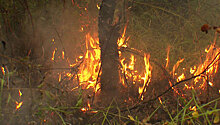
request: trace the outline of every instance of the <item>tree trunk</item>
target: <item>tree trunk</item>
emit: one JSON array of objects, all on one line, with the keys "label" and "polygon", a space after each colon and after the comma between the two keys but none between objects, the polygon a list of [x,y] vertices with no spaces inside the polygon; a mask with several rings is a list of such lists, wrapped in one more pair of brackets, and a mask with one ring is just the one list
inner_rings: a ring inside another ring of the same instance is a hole
[{"label": "tree trunk", "polygon": [[103,0],[100,8],[99,15],[98,23],[99,31],[99,40],[101,51],[101,66],[102,72],[100,80],[101,84],[101,94],[104,95],[105,99],[108,98],[108,100],[113,98],[117,96],[118,92],[119,74],[119,65],[118,58],[119,60],[117,41],[119,37],[119,28],[120,27],[115,24],[113,24],[114,18],[114,13],[116,5],[116,0]]}]

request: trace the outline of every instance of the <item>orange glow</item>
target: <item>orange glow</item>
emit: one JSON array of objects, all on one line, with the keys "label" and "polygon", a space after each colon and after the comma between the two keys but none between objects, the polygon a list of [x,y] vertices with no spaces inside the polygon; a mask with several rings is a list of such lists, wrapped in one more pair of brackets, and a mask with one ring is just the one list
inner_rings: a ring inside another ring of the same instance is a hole
[{"label": "orange glow", "polygon": [[[139,92],[140,96],[142,96],[140,95],[146,91],[146,86],[148,86],[150,82],[151,78],[151,74],[152,66],[151,68],[149,61],[150,57],[149,53],[147,56],[145,53],[144,57],[145,67],[144,77],[141,78],[144,80],[144,85],[141,87],[139,87]],[[143,95],[142,97],[140,97],[142,101],[143,99]]]},{"label": "orange glow", "polygon": [[172,73],[174,77],[176,69],[180,66],[178,65],[184,61],[184,59],[180,59],[182,60],[178,60],[177,62],[173,67]]},{"label": "orange glow", "polygon": [[17,102],[16,100],[16,108],[17,110],[22,106],[23,102]]},{"label": "orange glow", "polygon": [[208,83],[208,84],[213,87],[213,83],[211,82]]},{"label": "orange glow", "polygon": [[185,75],[183,73],[177,78],[177,82],[182,81],[184,78],[185,80]]},{"label": "orange glow", "polygon": [[65,54],[63,50],[62,53],[62,59],[64,59],[65,55],[63,54]]},{"label": "orange glow", "polygon": [[[214,43],[213,45],[212,43],[212,45],[204,51],[208,54],[206,54],[206,58],[204,62],[198,66],[196,71],[195,71],[194,75],[197,75],[201,73],[205,70],[206,70],[206,71],[207,72],[203,73],[209,77],[211,77],[216,73],[217,73],[219,61],[218,61],[220,58],[219,54],[220,50],[220,48],[216,48]],[[199,84],[199,88],[204,89],[205,89],[206,81],[206,77],[199,76],[194,79],[194,84],[195,84],[199,83],[200,80],[202,82]],[[213,84],[210,80],[209,84],[210,86],[214,86],[214,82]],[[208,67],[207,71],[206,69]]]},{"label": "orange glow", "polygon": [[59,76],[58,81],[60,82],[61,81],[61,77],[62,77],[60,73]]},{"label": "orange glow", "polygon": [[125,47],[127,47],[127,43],[125,42],[130,38],[126,38],[125,35],[127,27],[127,24],[125,27],[122,35],[121,38],[119,38],[117,42],[118,46],[118,48]]},{"label": "orange glow", "polygon": [[81,111],[86,112],[88,110],[85,108],[81,108]]},{"label": "orange glow", "polygon": [[170,46],[168,46],[167,51],[166,66],[165,67],[167,68],[169,64],[169,56],[170,50]]},{"label": "orange glow", "polygon": [[55,59],[55,54],[57,50],[57,48],[55,48],[52,54],[52,56],[51,60],[54,61]]},{"label": "orange glow", "polygon": [[196,106],[191,107],[190,105],[189,110],[193,111],[197,111],[197,110]]},{"label": "orange glow", "polygon": [[3,75],[5,75],[5,69],[6,68],[2,67],[1,68]]},{"label": "orange glow", "polygon": [[161,99],[162,98],[158,97],[159,102],[162,104],[163,104]]},{"label": "orange glow", "polygon": [[85,30],[83,29],[85,28],[81,27],[81,32]]},{"label": "orange glow", "polygon": [[21,98],[22,95],[22,93],[19,88],[19,95]]},{"label": "orange glow", "polygon": [[[90,87],[94,88],[95,92],[97,89],[95,88],[97,80],[98,79],[96,79],[98,75],[99,70],[98,70],[101,65],[100,60],[100,54],[101,54],[99,46],[99,42],[98,38],[94,38],[89,34],[87,34],[86,37],[86,50],[87,50],[85,54],[83,63],[82,63],[80,68],[79,69],[78,75],[79,77],[80,85],[85,85],[86,89],[90,88]],[[81,56],[78,58],[83,58],[83,56]]]},{"label": "orange glow", "polygon": [[194,68],[191,67],[190,69],[190,73],[193,74],[196,72],[196,66],[192,67]]},{"label": "orange glow", "polygon": [[97,4],[96,6],[98,10],[100,10],[100,6]]}]

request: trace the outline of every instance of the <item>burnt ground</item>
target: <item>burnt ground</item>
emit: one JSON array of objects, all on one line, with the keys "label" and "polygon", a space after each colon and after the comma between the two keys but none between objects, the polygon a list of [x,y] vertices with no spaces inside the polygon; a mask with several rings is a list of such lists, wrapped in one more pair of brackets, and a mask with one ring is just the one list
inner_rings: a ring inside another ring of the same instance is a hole
[{"label": "burnt ground", "polygon": [[[28,68],[21,66],[20,72],[11,72],[3,76],[4,82],[2,81],[3,86],[1,90],[2,95],[1,106],[1,124],[9,125],[22,124],[74,124],[83,124],[96,123],[101,124],[104,120],[104,123],[109,124],[109,123],[126,124],[130,125],[136,123],[135,121],[152,124],[166,124],[165,122],[171,120],[171,116],[175,117],[179,111],[183,110],[187,102],[193,97],[192,91],[185,91],[182,89],[183,85],[181,84],[175,88],[179,90],[180,94],[184,92],[186,96],[182,97],[172,90],[161,96],[162,104],[155,97],[169,88],[169,82],[161,72],[160,77],[154,76],[150,85],[148,86],[147,91],[144,95],[145,97],[143,101],[138,100],[138,86],[135,85],[128,88],[121,87],[121,93],[118,97],[117,101],[100,102],[97,95],[96,100],[92,106],[91,110],[84,112],[79,109],[87,107],[87,103],[93,99],[93,94],[92,90],[80,89],[79,88],[74,90],[70,89],[77,86],[68,79],[63,78],[63,82],[58,82],[56,73],[58,71],[44,70],[38,70],[31,68],[34,67],[33,65]],[[218,91],[220,88],[219,84],[220,80],[220,71],[214,77],[215,88],[210,86],[204,90],[197,91],[196,97],[198,105],[204,105],[219,97]],[[214,108],[218,109],[219,100],[205,107],[204,109],[210,110]],[[22,106],[18,109],[16,109],[17,102],[23,102]],[[131,108],[138,102],[140,103],[134,108]],[[19,96],[19,90],[20,90],[23,95]],[[93,113],[92,110],[97,110],[97,113]],[[200,121],[204,122],[202,115]],[[108,105],[114,106],[111,109]],[[193,102],[191,106],[196,105]],[[148,119],[149,115],[152,118]],[[150,115],[154,112],[154,115]],[[191,112],[187,110],[186,112]]]}]

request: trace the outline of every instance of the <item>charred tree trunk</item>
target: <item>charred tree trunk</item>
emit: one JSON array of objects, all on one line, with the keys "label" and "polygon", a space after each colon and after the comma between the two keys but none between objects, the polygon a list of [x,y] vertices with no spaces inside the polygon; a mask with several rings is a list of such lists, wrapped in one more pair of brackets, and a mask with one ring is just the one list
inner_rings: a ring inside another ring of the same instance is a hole
[{"label": "charred tree trunk", "polygon": [[119,37],[119,27],[117,24],[113,24],[114,20],[114,15],[116,4],[116,0],[103,0],[100,8],[99,15],[98,23],[99,33],[99,39],[101,51],[101,67],[102,71],[101,78],[100,77],[102,95],[106,95],[103,97],[110,99],[111,97],[111,99],[117,96],[118,92],[119,74],[119,64],[118,60],[119,58],[118,51],[117,40]]}]

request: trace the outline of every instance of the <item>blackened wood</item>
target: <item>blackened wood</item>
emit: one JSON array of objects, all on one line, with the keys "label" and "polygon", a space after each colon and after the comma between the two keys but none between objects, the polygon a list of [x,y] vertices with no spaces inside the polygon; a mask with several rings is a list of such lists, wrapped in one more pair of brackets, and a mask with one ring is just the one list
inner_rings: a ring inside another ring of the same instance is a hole
[{"label": "blackened wood", "polygon": [[100,7],[98,23],[99,40],[101,51],[101,63],[102,73],[100,78],[101,86],[101,91],[105,93],[109,96],[115,97],[117,92],[118,92],[119,74],[119,65],[118,61],[119,57],[118,52],[117,41],[119,37],[119,27],[114,24],[113,25],[114,17],[114,13],[116,5],[116,0],[103,0],[101,5]]}]

